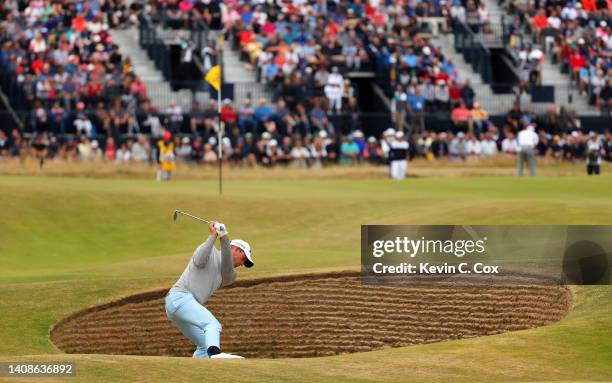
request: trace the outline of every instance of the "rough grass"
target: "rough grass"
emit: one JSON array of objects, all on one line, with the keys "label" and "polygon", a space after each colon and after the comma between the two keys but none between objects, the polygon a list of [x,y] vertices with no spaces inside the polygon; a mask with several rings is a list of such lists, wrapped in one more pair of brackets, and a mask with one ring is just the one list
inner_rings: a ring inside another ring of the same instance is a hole
[{"label": "rough grass", "polygon": [[310,271],[359,268],[359,224],[433,224],[437,223],[486,224],[610,224],[612,177],[565,176],[561,177],[514,178],[489,176],[464,178],[425,177],[401,183],[384,180],[366,180],[341,177],[324,180],[273,180],[256,179],[227,181],[224,196],[217,197],[216,182],[192,180],[159,184],[151,180],[79,179],[56,177],[0,176],[2,216],[0,223],[0,313],[0,360],[38,361],[75,360],[79,381],[232,381],[236,382],[285,381],[331,382],[350,381],[545,381],[612,380],[612,320],[612,289],[606,286],[576,288],[575,309],[560,323],[532,330],[480,338],[333,357],[298,360],[255,360],[221,363],[171,358],[60,354],[48,341],[49,326],[75,311],[141,291],[166,287],[177,277],[194,246],[205,237],[205,227],[189,221],[171,222],[171,210],[178,208],[225,221],[232,235],[252,240],[258,265],[247,272],[240,270],[240,278]]},{"label": "rough grass", "polygon": [[[83,178],[142,179],[152,180],[156,177],[156,167],[151,165],[135,163],[121,165],[104,161],[96,162],[80,160],[53,160],[45,162],[43,169],[33,158],[0,160],[0,174]],[[256,167],[236,167],[224,166],[224,180],[292,180],[305,179],[320,180],[343,179],[384,179],[389,177],[385,167],[361,164],[356,166],[335,166],[316,169],[308,169],[280,166],[272,168]],[[431,161],[417,158],[408,164],[408,177],[475,176],[512,176],[516,174],[516,158],[508,155],[501,155],[495,158],[469,158],[465,161],[453,161],[446,159]],[[548,158],[538,160],[538,175],[555,176],[583,175],[587,172],[584,161],[572,162],[560,161]],[[218,165],[195,166],[179,163],[172,177],[182,180],[218,180]],[[605,174],[612,171],[612,165],[603,162],[601,171]]]}]

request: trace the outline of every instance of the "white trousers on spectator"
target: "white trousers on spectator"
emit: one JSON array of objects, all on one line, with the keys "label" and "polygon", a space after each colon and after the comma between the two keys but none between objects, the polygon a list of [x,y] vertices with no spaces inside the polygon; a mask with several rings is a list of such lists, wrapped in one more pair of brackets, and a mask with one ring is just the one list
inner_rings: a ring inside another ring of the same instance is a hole
[{"label": "white trousers on spectator", "polygon": [[392,179],[401,180],[405,179],[406,175],[408,161],[406,160],[396,160],[390,162],[390,174]]},{"label": "white trousers on spectator", "polygon": [[329,106],[329,110],[332,111],[335,109],[338,113],[342,108],[342,96],[340,95],[341,96],[328,97],[330,103]]}]

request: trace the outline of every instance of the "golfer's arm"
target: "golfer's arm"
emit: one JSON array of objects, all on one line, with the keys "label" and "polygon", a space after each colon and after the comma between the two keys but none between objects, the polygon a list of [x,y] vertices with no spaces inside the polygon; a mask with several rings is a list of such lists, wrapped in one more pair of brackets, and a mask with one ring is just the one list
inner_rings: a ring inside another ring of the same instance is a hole
[{"label": "golfer's arm", "polygon": [[198,246],[194,252],[192,260],[196,267],[200,268],[205,266],[208,261],[213,249],[216,238],[214,235],[210,235],[205,242]]},{"label": "golfer's arm", "polygon": [[231,252],[230,245],[230,241],[227,235],[221,238],[221,256],[222,260],[221,265],[221,269],[223,284],[225,286],[233,283],[235,279],[235,274]]}]

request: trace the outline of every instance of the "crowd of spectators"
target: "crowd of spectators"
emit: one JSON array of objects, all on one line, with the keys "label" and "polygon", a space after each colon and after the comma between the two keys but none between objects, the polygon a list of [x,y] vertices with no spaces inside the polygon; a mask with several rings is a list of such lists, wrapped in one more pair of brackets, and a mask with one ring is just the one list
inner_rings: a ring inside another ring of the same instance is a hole
[{"label": "crowd of spectators", "polygon": [[[138,103],[147,99],[147,87],[134,72],[130,58],[124,56],[113,42],[108,29],[123,21],[123,2],[91,1],[85,2],[38,0],[23,2],[15,0],[7,0],[0,4],[2,19],[0,23],[0,71],[3,88],[7,90],[16,110],[32,110],[30,123],[36,130],[60,134],[68,130],[66,125],[73,125],[87,134],[100,134],[127,133],[129,127],[134,124],[133,113]],[[96,125],[86,121],[93,113],[101,119]]]},{"label": "crowd of spectators", "polygon": [[[179,27],[192,27],[193,20],[202,20],[211,28],[223,27],[234,37],[244,55],[257,69],[263,81],[271,85],[293,113],[301,114],[340,113],[353,116],[360,111],[357,91],[346,76],[349,70],[373,70],[384,79],[381,83],[393,101],[394,121],[399,129],[423,112],[449,112],[462,101],[471,108],[475,95],[469,83],[460,77],[452,60],[445,57],[426,35],[420,33],[423,27],[418,18],[427,16],[450,17],[451,10],[461,17],[458,4],[418,1],[406,3],[395,1],[308,2],[270,3],[199,1],[158,1],[144,2],[102,1],[82,2],[38,0],[28,2],[9,0],[0,5],[2,20],[0,27],[0,60],[3,84],[9,86],[16,110],[31,110],[28,124],[38,132],[50,132],[56,135],[66,132],[83,132],[88,135],[105,134],[114,136],[139,131],[138,111],[156,108],[149,102],[147,85],[135,75],[130,58],[123,55],[113,43],[109,29],[140,23],[143,12],[149,18]],[[193,54],[193,42],[179,36],[182,49],[181,63],[188,62]],[[203,47],[202,58],[213,55],[215,48],[208,44]],[[466,4],[468,21],[473,1]],[[486,13],[480,5],[480,19],[485,20]],[[326,123],[322,114],[314,124]]]},{"label": "crowd of spectators", "polygon": [[[240,51],[244,60],[256,70],[260,79],[284,98],[291,109],[299,107],[309,110],[319,106],[328,112],[341,113],[353,113],[353,106],[345,101],[351,97],[360,97],[352,89],[347,79],[349,72],[374,71],[379,83],[388,96],[394,98],[395,119],[402,130],[404,119],[399,116],[411,116],[425,112],[448,112],[461,100],[471,106],[475,96],[473,88],[460,76],[452,59],[445,57],[440,48],[433,45],[430,35],[422,33],[424,25],[419,18],[429,16],[451,18],[451,11],[457,12],[460,2],[452,5],[442,2],[410,1],[378,1],[326,2],[318,0],[280,5],[273,3],[228,3],[225,12],[224,25],[234,38],[235,45]],[[488,18],[486,8],[480,5],[482,26]],[[470,9],[475,4],[471,1],[467,3]]]},{"label": "crowd of spectators", "polygon": [[[359,129],[347,134],[324,129],[306,130],[287,123],[282,102],[274,108],[264,103],[250,113],[245,114],[236,110],[230,102],[225,102],[222,114],[226,127],[226,133],[221,142],[224,162],[238,166],[275,166],[318,167],[335,164],[348,165],[361,163],[384,164],[388,162],[390,146],[394,140],[409,140],[409,158],[465,160],[503,156],[515,156],[519,150],[516,134],[527,125],[534,125],[540,139],[535,149],[537,155],[565,161],[582,161],[586,157],[589,140],[598,140],[601,144],[601,158],[612,162],[612,134],[608,131],[601,135],[582,131],[576,118],[553,107],[544,115],[535,116],[515,106],[497,126],[489,121],[480,132],[474,129],[440,131],[410,130],[405,134],[392,128],[385,130],[381,137],[367,136]],[[194,128],[192,134],[173,134],[161,124],[159,133],[152,136],[139,134],[130,139],[118,141],[111,136],[98,139],[85,134],[70,136],[57,136],[46,133],[35,134],[27,139],[16,129],[7,134],[0,129],[0,158],[33,156],[41,161],[56,159],[95,161],[120,164],[135,163],[155,163],[159,160],[158,148],[160,139],[173,143],[174,155],[178,164],[215,164],[218,160],[218,141],[211,115],[205,113],[189,122]],[[253,118],[251,130],[249,118]]]},{"label": "crowd of spectators", "polygon": [[[179,26],[199,18],[212,27],[224,27],[246,59],[259,72],[261,79],[277,91],[278,102],[244,100],[239,106],[225,99],[220,114],[227,133],[221,144],[227,161],[237,164],[320,166],[327,163],[384,162],[387,137],[365,137],[360,130],[358,93],[347,77],[348,71],[373,70],[382,80],[384,90],[390,95],[393,129],[408,132],[411,156],[424,158],[486,156],[511,151],[510,139],[530,116],[513,109],[500,129],[492,123],[469,82],[461,77],[454,63],[422,32],[421,16],[448,17],[449,23],[464,22],[474,30],[486,32],[490,29],[488,11],[482,2],[369,1],[269,3],[198,1],[133,2],[129,8],[121,1],[72,2],[61,0],[36,0],[27,2],[9,0],[0,4],[2,19],[0,30],[2,82],[17,81],[24,104],[32,106],[31,122],[36,134],[26,141],[20,131],[3,132],[3,156],[34,151],[39,158],[100,158],[111,162],[156,161],[156,144],[166,130],[172,133],[178,162],[210,163],[217,161],[216,103],[203,106],[196,104],[187,112],[174,102],[164,111],[158,111],[147,98],[148,88],[134,73],[131,61],[113,44],[109,28],[138,23],[141,10]],[[610,29],[599,20],[577,21],[562,5],[559,29],[550,50],[564,58],[562,45],[577,34],[583,37],[592,27],[595,53],[608,52]],[[544,142],[567,148],[584,139],[568,117],[566,127],[555,130],[558,124],[539,120]],[[424,132],[418,120],[427,112],[449,114],[457,134]],[[523,45],[519,57],[526,61],[525,80],[538,81],[530,60],[541,61],[541,52]],[[516,23],[517,31],[534,22],[544,26],[531,2],[516,2],[525,23]],[[608,81],[610,58],[596,54],[591,60],[599,73],[605,68]],[[332,124],[332,115],[347,115],[348,130]],[[179,36],[185,61],[193,44]],[[598,93],[599,103],[609,91],[609,80]],[[544,27],[535,37],[543,40],[551,33]],[[588,42],[577,40],[578,48],[569,55],[581,54],[581,47]],[[577,78],[591,78],[578,70]],[[589,14],[604,14],[597,9]]]},{"label": "crowd of spectators", "polygon": [[[40,0],[28,1],[9,0],[0,2],[0,83],[15,110],[28,113],[25,123],[28,128],[36,132],[47,132],[57,136],[67,133],[85,134],[90,137],[103,134],[116,138],[125,134],[132,134],[140,130],[138,112],[155,110],[149,99],[147,84],[136,75],[130,57],[123,54],[113,41],[110,29],[139,23],[142,8],[151,11],[150,4],[144,7],[133,1],[128,8],[125,1],[92,1]],[[213,44],[205,44],[200,52],[194,52],[194,43],[182,34],[177,34],[176,43],[181,46],[182,54],[180,64],[188,68],[194,55],[199,53],[205,68],[210,68],[216,59],[217,51]],[[181,68],[181,73],[190,74],[188,70]]]},{"label": "crowd of spectators", "polygon": [[612,31],[610,12],[610,2],[603,0],[583,0],[579,1],[569,0],[537,2],[524,0],[511,2],[511,7],[517,14],[509,29],[509,45],[517,54],[523,80],[530,77],[536,84],[538,80],[537,70],[545,52],[549,54],[554,63],[558,63],[562,72],[568,73],[574,83],[577,84],[581,93],[588,96],[590,104],[594,105],[604,114],[608,115],[612,110]]}]

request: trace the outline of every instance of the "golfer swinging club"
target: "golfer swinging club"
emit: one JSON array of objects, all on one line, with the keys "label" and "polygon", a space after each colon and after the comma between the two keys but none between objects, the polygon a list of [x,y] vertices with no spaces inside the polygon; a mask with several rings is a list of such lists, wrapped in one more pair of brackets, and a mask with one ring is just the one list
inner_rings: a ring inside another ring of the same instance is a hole
[{"label": "golfer swinging club", "polygon": [[[237,239],[230,241],[228,235],[227,229],[224,224],[211,221],[208,226],[211,234],[204,243],[198,246],[181,276],[166,295],[165,304],[167,316],[181,332],[193,342],[197,347],[193,354],[193,358],[243,359],[243,357],[222,352],[220,346],[220,335],[222,328],[220,322],[203,305],[218,288],[232,284],[236,278],[236,273],[234,269],[240,266],[250,267],[254,266],[250,246],[247,242]],[[220,251],[213,246],[218,235],[222,246]]]}]

